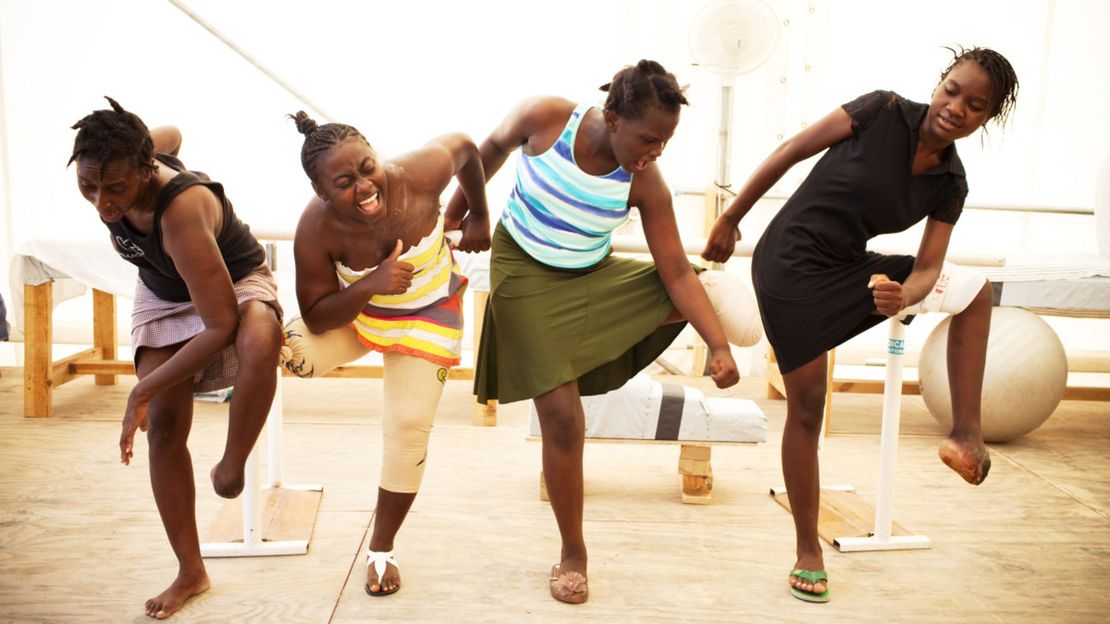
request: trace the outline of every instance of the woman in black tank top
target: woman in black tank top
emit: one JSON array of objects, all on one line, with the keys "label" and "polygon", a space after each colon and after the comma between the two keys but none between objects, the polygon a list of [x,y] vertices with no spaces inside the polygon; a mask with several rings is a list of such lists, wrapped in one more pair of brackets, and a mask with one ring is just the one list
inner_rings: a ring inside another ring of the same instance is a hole
[{"label": "woman in black tank top", "polygon": [[243,488],[245,461],[265,421],[274,394],[281,324],[273,279],[263,262],[264,254],[247,227],[237,219],[220,185],[185,169],[176,158],[181,134],[170,126],[149,131],[142,121],[109,98],[112,109],[95,111],[72,126],[78,131],[70,162],[76,162],[78,190],[95,207],[111,233],[113,245],[121,257],[139,267],[132,335],[137,381],[128,399],[120,441],[121,462],[129,464],[136,430],[148,431],[149,459],[153,493],[169,539],[179,561],[179,573],[167,589],[145,602],[145,615],[161,619],[180,609],[189,598],[206,590],[210,583],[201,557],[194,510],[195,502],[193,469],[186,444],[191,425],[194,391],[235,385],[224,456],[210,473],[217,494],[235,498]]}]

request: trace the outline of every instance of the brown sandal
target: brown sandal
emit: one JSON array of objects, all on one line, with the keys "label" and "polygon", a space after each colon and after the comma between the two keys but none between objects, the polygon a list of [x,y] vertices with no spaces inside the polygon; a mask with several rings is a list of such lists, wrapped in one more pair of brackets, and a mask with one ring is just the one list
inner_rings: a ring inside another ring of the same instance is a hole
[{"label": "brown sandal", "polygon": [[588,595],[588,581],[581,573],[573,571],[561,574],[559,573],[560,564],[554,564],[551,569],[549,584],[550,593],[553,598],[559,601],[572,604],[580,604],[586,602]]}]

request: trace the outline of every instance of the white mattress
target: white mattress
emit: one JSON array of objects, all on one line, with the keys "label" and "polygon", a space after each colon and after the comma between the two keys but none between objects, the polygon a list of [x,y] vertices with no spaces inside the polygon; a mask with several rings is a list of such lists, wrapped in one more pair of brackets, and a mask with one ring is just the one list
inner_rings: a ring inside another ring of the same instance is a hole
[{"label": "white mattress", "polygon": [[[707,397],[697,389],[652,380],[647,374],[640,373],[619,389],[603,395],[581,397],[586,418],[586,438],[649,440],[670,440],[700,442],[765,442],[767,437],[767,420],[761,409],[752,401],[744,399]],[[533,404],[529,424],[529,434],[540,435],[538,417]]]}]

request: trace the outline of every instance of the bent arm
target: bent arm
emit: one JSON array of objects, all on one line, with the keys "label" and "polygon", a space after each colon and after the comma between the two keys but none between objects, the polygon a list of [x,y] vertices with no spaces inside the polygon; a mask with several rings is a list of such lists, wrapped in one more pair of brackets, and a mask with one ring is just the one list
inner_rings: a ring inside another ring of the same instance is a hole
[{"label": "bent arm", "polygon": [[363,278],[343,290],[339,289],[334,262],[327,245],[327,235],[322,225],[323,209],[318,199],[313,199],[300,219],[294,238],[294,254],[296,270],[296,293],[302,318],[309,329],[318,334],[347,325],[352,322],[375,293],[369,291],[371,280]]},{"label": "bent arm", "polygon": [[758,166],[749,179],[745,182],[737,196],[721,216],[735,226],[750,210],[759,199],[794,165],[817,154],[834,144],[852,136],[851,118],[843,108],[837,108],[817,122],[782,143]]},{"label": "bent arm", "polygon": [[843,108],[838,108],[811,126],[779,145],[757,168],[741,188],[735,199],[717,219],[711,228],[702,257],[715,262],[726,262],[732,255],[735,244],[740,238],[738,226],[740,221],[763,195],[794,165],[852,135],[852,119]]},{"label": "bent arm", "polygon": [[690,322],[712,351],[728,351],[729,347],[718,318],[714,312],[703,287],[697,278],[683,249],[674,215],[671,197],[654,162],[645,170],[637,173],[634,179],[630,203],[636,202],[641,214],[645,238],[661,279],[673,304],[681,316]]},{"label": "bent arm", "polygon": [[929,217],[926,221],[926,225],[912,271],[903,284],[903,294],[906,306],[914,304],[924,299],[936,283],[939,277],[946,254],[954,225]]},{"label": "bent arm", "polygon": [[173,385],[191,377],[206,366],[213,356],[232,341],[238,328],[239,317],[238,304],[231,279],[216,242],[215,232],[220,226],[221,207],[216,197],[207,188],[198,185],[185,190],[173,200],[164,213],[161,224],[164,247],[186,284],[191,301],[204,324],[204,329],[186,343],[169,359],[139,382],[133,391],[142,399],[149,400]]},{"label": "bent arm", "polygon": [[[545,97],[526,100],[512,110],[509,114],[478,147],[484,180],[488,181],[497,173],[507,160],[510,153],[527,142],[538,132],[559,116],[568,105],[572,108],[574,104],[560,98]],[[467,201],[468,197],[460,179],[460,189],[454,194],[445,211],[445,222],[458,224],[467,213],[469,209]]]}]

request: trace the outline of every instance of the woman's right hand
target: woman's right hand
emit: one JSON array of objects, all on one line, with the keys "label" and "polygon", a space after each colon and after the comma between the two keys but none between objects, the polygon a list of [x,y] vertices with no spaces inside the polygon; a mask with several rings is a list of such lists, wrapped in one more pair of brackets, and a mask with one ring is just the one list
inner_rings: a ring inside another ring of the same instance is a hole
[{"label": "woman's right hand", "polygon": [[395,248],[391,254],[379,264],[377,268],[366,278],[368,287],[373,294],[395,295],[404,294],[412,284],[414,266],[410,263],[398,260],[403,248],[403,242],[398,238]]},{"label": "woman's right hand", "polygon": [[722,214],[716,220],[706,241],[706,245],[701,255],[706,261],[725,263],[734,253],[736,243],[740,240],[741,236],[737,223]]},{"label": "woman's right hand", "polygon": [[142,397],[137,384],[129,395],[125,413],[122,423],[122,430],[120,438],[121,463],[128,466],[133,455],[134,437],[137,430],[146,432],[148,428],[148,422],[147,413],[149,409],[150,400]]},{"label": "woman's right hand", "polygon": [[726,346],[711,351],[709,360],[707,364],[707,368],[718,388],[725,388],[730,387],[738,383],[740,378],[737,366],[731,354],[730,347]]}]

